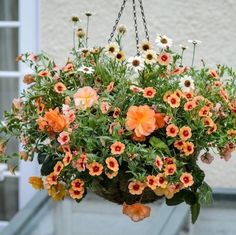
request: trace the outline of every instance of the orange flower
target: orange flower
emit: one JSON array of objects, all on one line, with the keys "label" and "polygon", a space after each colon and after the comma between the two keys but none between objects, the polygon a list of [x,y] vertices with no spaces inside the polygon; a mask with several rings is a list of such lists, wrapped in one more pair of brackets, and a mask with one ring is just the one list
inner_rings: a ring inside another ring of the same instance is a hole
[{"label": "orange flower", "polygon": [[155,122],[156,126],[155,129],[159,129],[164,127],[166,125],[165,121],[165,117],[164,114],[158,112],[156,113],[155,114],[156,124]]},{"label": "orange flower", "polygon": [[168,97],[167,102],[172,108],[178,108],[180,105],[180,99],[176,94],[172,94]]},{"label": "orange flower", "polygon": [[144,89],[143,92],[143,97],[148,98],[153,98],[155,96],[156,92],[156,90],[152,87],[148,87]]},{"label": "orange flower", "polygon": [[167,136],[172,137],[176,137],[179,131],[179,129],[176,125],[172,124],[171,124],[167,126],[166,131]]},{"label": "orange flower", "polygon": [[185,92],[183,95],[184,98],[188,100],[191,100],[193,97],[193,92],[191,91],[189,92]]},{"label": "orange flower", "polygon": [[73,71],[74,69],[74,67],[72,63],[68,63],[65,67],[64,65],[63,71],[68,72],[69,71]]},{"label": "orange flower", "polygon": [[182,90],[181,92],[178,88],[174,93],[176,95],[180,98],[183,96]]},{"label": "orange flower", "polygon": [[139,137],[143,135],[146,136],[150,135],[155,129],[156,123],[155,112],[149,106],[145,105],[146,106],[132,106],[128,109],[127,116],[125,124],[127,130],[132,131],[130,130],[134,130],[136,135]]},{"label": "orange flower", "polygon": [[114,171],[110,172],[111,171],[105,173],[109,179],[111,179],[117,176],[118,175],[118,171]]},{"label": "orange flower", "polygon": [[107,165],[107,167],[111,170],[115,172],[119,170],[119,165],[117,161],[114,157],[108,157],[105,161]]},{"label": "orange flower", "polygon": [[76,179],[71,182],[71,186],[73,190],[79,190],[83,189],[84,185],[84,181],[80,179]]},{"label": "orange flower", "polygon": [[178,149],[178,150],[182,150],[185,142],[181,140],[176,140],[174,143],[174,147]]},{"label": "orange flower", "polygon": [[159,64],[166,66],[170,63],[171,57],[169,53],[163,52],[158,56],[158,60]]},{"label": "orange flower", "polygon": [[172,91],[168,91],[164,94],[163,98],[164,102],[168,102],[168,98],[171,97],[169,96],[173,94]]},{"label": "orange flower", "polygon": [[142,142],[143,142],[147,139],[146,138],[144,135],[138,137],[135,133],[133,133],[132,137],[131,137],[133,141]]},{"label": "orange flower", "polygon": [[110,147],[111,151],[111,153],[115,155],[119,155],[123,153],[125,149],[125,145],[123,143],[119,142],[117,142],[113,143]]},{"label": "orange flower", "polygon": [[97,102],[97,101],[99,97],[97,94],[97,92],[95,90],[88,86],[85,87],[77,89],[79,90],[74,94],[74,101],[77,108],[82,108],[84,110],[93,106],[94,103]]},{"label": "orange flower", "polygon": [[114,110],[113,117],[116,118],[118,117],[121,110],[120,109],[116,107]]},{"label": "orange flower", "polygon": [[45,180],[46,184],[47,184],[51,186],[52,185],[57,185],[57,179],[58,175],[53,172],[47,176]]},{"label": "orange flower", "polygon": [[160,170],[161,170],[163,166],[163,162],[161,158],[159,157],[161,156],[156,156],[155,162],[155,166]]},{"label": "orange flower", "polygon": [[226,91],[225,91],[223,87],[221,87],[219,91],[219,92],[221,96],[224,100],[224,101],[228,102],[228,95]]},{"label": "orange flower", "polygon": [[77,161],[74,161],[72,165],[73,165],[74,168],[78,168],[76,169],[80,172],[85,171],[87,162],[87,156],[84,152],[83,154],[81,154]]},{"label": "orange flower", "polygon": [[114,82],[110,82],[108,86],[107,85],[107,90],[109,93],[113,90],[114,84]]},{"label": "orange flower", "polygon": [[123,214],[125,214],[131,218],[133,220],[131,221],[137,222],[142,220],[150,216],[150,214],[151,208],[147,206],[143,205],[140,203],[136,203],[131,205],[127,205],[125,202],[123,205]]},{"label": "orange flower", "polygon": [[207,127],[213,127],[214,125],[214,121],[209,117],[204,117],[202,120],[206,128]]},{"label": "orange flower", "polygon": [[42,77],[46,77],[50,76],[50,72],[48,71],[41,71],[37,74]]},{"label": "orange flower", "polygon": [[37,122],[39,130],[44,131],[47,125],[47,123],[44,119],[43,117],[39,117],[37,120]]},{"label": "orange flower", "polygon": [[164,160],[164,164],[171,165],[175,163],[175,158],[171,157],[165,157]]},{"label": "orange flower", "polygon": [[139,181],[134,181],[129,183],[128,187],[130,194],[135,195],[141,195],[143,191],[145,188],[145,184]]},{"label": "orange flower", "polygon": [[43,182],[41,177],[32,176],[31,178],[30,176],[28,182],[31,184],[34,189],[38,190],[42,190],[43,188]]},{"label": "orange flower", "polygon": [[179,135],[181,139],[185,141],[189,139],[189,137],[190,139],[192,135],[191,128],[187,126],[184,126],[180,128]]},{"label": "orange flower", "polygon": [[62,183],[55,185],[54,185],[47,189],[49,197],[50,195],[54,201],[56,201],[63,200],[66,195],[66,192],[64,184],[60,184]]},{"label": "orange flower", "polygon": [[83,198],[84,192],[84,188],[79,189],[81,190],[76,189],[76,190],[72,188],[69,190],[69,194],[71,198],[78,200]]},{"label": "orange flower", "polygon": [[168,183],[166,179],[165,178],[165,177],[163,173],[159,173],[156,177],[157,181],[157,186],[162,187],[160,188],[165,188],[166,187]]},{"label": "orange flower", "polygon": [[35,81],[35,77],[31,74],[26,74],[23,79],[23,83],[27,84],[28,85],[34,82]]},{"label": "orange flower", "polygon": [[193,179],[192,175],[189,173],[186,172],[182,174],[180,178],[180,180],[183,184],[183,185],[185,188],[188,187],[192,186],[194,182]]},{"label": "orange flower", "polygon": [[59,114],[59,108],[57,108],[53,110],[51,109],[48,110],[50,111],[46,111],[44,117],[44,119],[52,129],[55,132],[61,132],[67,127],[67,123],[65,118],[64,115]]},{"label": "orange flower", "polygon": [[143,89],[139,87],[132,85],[131,84],[130,88],[133,92],[137,93],[138,92],[143,92]]},{"label": "orange flower", "polygon": [[204,117],[208,116],[210,109],[209,107],[205,106],[203,107],[199,110],[199,113],[198,113],[200,117]]},{"label": "orange flower", "polygon": [[194,150],[194,144],[190,142],[185,142],[183,147],[183,151],[185,156],[189,156],[189,155],[193,154]]},{"label": "orange flower", "polygon": [[99,164],[101,163],[95,162],[93,162],[89,164],[88,163],[87,167],[89,171],[89,174],[92,176],[98,176],[102,174],[103,170],[103,165]]},{"label": "orange flower", "polygon": [[173,198],[175,191],[171,185],[166,185],[166,187],[164,188],[159,187],[154,190],[156,191],[154,191],[157,196],[163,196],[163,195],[168,199],[169,199]]},{"label": "orange flower", "polygon": [[64,159],[63,157],[63,162],[65,166],[69,165],[72,159],[72,154],[69,152],[68,151],[65,155]]},{"label": "orange flower", "polygon": [[110,106],[109,106],[108,102],[101,102],[100,107],[102,113],[105,114],[109,111]]},{"label": "orange flower", "polygon": [[184,110],[186,111],[190,111],[196,107],[197,105],[195,101],[189,101],[185,103],[184,106]]},{"label": "orange flower", "polygon": [[236,138],[236,130],[231,129],[227,131],[227,133],[230,137],[235,138]]},{"label": "orange flower", "polygon": [[171,75],[178,75],[184,72],[184,68],[180,67],[175,68],[172,72],[171,70]]},{"label": "orange flower", "polygon": [[59,175],[62,170],[63,170],[64,166],[62,162],[60,161],[58,161],[54,167],[54,173],[57,175]]},{"label": "orange flower", "polygon": [[213,126],[212,126],[208,128],[208,133],[207,131],[208,135],[212,134],[212,133],[217,131],[217,126],[214,122]]},{"label": "orange flower", "polygon": [[54,91],[57,93],[62,93],[67,89],[65,85],[63,83],[59,82],[57,82],[54,86]]},{"label": "orange flower", "polygon": [[45,107],[45,104],[41,103],[39,105],[38,103],[37,110],[38,113],[44,112],[43,111]]},{"label": "orange flower", "polygon": [[146,179],[146,182],[147,186],[153,190],[156,189],[157,185],[157,180],[156,176],[152,175],[148,175]]},{"label": "orange flower", "polygon": [[215,78],[219,78],[219,73],[218,75],[217,71],[213,70],[211,70],[210,69],[209,74],[211,77],[217,79]]},{"label": "orange flower", "polygon": [[166,176],[173,175],[175,173],[176,169],[176,165],[174,164],[169,164],[171,165],[167,165],[165,168],[165,174]]}]

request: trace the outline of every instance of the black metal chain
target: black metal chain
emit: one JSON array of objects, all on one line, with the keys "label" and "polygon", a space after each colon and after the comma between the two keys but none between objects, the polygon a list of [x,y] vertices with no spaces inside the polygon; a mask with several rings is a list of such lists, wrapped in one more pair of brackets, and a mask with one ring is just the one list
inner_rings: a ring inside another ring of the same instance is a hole
[{"label": "black metal chain", "polygon": [[145,17],[144,8],[142,2],[142,0],[138,0],[140,4],[141,13],[143,21],[144,28],[146,36],[146,38],[149,42],[149,34],[147,26],[146,18]]},{"label": "black metal chain", "polygon": [[114,36],[115,32],[117,28],[117,26],[119,22],[121,17],[126,4],[127,0],[124,0],[121,6],[121,8],[118,14],[118,16],[113,27],[113,29],[110,35],[110,37],[108,41],[109,44]]},{"label": "black metal chain", "polygon": [[133,4],[132,2],[133,10],[133,16],[134,20],[135,34],[136,40],[137,54],[139,54],[139,42],[138,27],[137,18],[136,5],[135,0],[132,0]]}]

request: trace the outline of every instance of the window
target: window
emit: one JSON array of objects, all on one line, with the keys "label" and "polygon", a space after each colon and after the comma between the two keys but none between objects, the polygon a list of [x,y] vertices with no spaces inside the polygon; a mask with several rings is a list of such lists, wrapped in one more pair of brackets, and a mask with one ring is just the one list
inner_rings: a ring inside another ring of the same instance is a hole
[{"label": "window", "polygon": [[[21,53],[30,52],[37,53],[38,49],[38,20],[39,0],[0,0],[0,121],[3,117],[3,111],[9,109],[13,99],[18,97],[20,92],[24,86],[21,81],[24,74],[31,72],[25,66],[16,62],[17,55]],[[22,164],[19,171],[15,176],[11,176],[7,171],[1,172],[7,166],[2,164],[0,166],[0,230],[2,225],[6,225],[4,221],[9,221],[19,209],[24,206],[32,196],[33,193],[31,192],[26,184],[28,178],[28,174],[34,174],[37,169],[33,166],[27,166],[27,171],[22,171],[26,166]],[[9,146],[8,151],[13,152],[18,151],[18,142],[13,140]]]}]

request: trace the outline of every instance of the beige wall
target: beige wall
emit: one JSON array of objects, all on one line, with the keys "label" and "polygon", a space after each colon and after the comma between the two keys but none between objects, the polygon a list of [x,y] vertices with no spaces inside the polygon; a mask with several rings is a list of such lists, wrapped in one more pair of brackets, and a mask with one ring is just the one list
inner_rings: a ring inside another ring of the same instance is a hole
[{"label": "beige wall", "polygon": [[[236,4],[235,0],[143,0],[149,28],[151,39],[154,43],[156,33],[162,33],[166,34],[173,39],[175,49],[179,50],[178,45],[184,43],[189,39],[198,39],[203,42],[199,47],[196,58],[198,65],[203,57],[209,67],[219,63],[227,64],[236,68]],[[97,14],[91,18],[90,37],[90,46],[97,45],[105,45],[107,41],[122,0],[72,0],[68,1],[64,0],[41,0],[41,49],[45,51],[55,59],[57,63],[62,64],[66,61],[69,55],[68,51],[72,46],[72,26],[69,20],[72,15],[78,15],[82,20],[82,25],[85,25],[85,18],[83,13],[88,10]],[[208,183],[217,187],[236,187],[236,155],[228,163],[218,159],[209,166],[204,165],[203,167],[206,171]],[[131,0],[128,0],[127,7],[120,22],[127,25],[129,29],[129,34],[126,38],[125,49],[131,56],[135,51],[135,46],[131,6]],[[190,61],[191,55],[191,50],[187,51],[185,61]]]}]

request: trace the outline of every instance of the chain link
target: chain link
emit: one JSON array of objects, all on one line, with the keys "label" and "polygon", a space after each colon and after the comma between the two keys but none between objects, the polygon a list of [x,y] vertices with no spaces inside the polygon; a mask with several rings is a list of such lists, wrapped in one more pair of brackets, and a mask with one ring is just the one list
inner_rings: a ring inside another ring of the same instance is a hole
[{"label": "chain link", "polygon": [[147,24],[145,16],[144,9],[143,5],[142,0],[138,0],[140,4],[141,13],[143,21],[144,28],[146,36],[146,38],[149,42],[149,34],[147,26]]},{"label": "chain link", "polygon": [[126,4],[127,0],[124,0],[121,6],[121,8],[118,14],[118,16],[113,27],[113,29],[110,35],[110,37],[108,41],[109,44],[114,36],[115,32],[117,28],[117,26],[119,22],[121,17]]},{"label": "chain link", "polygon": [[135,31],[136,43],[137,53],[139,56],[139,40],[138,29],[137,16],[136,5],[135,0],[132,0],[133,12],[134,23]]}]

